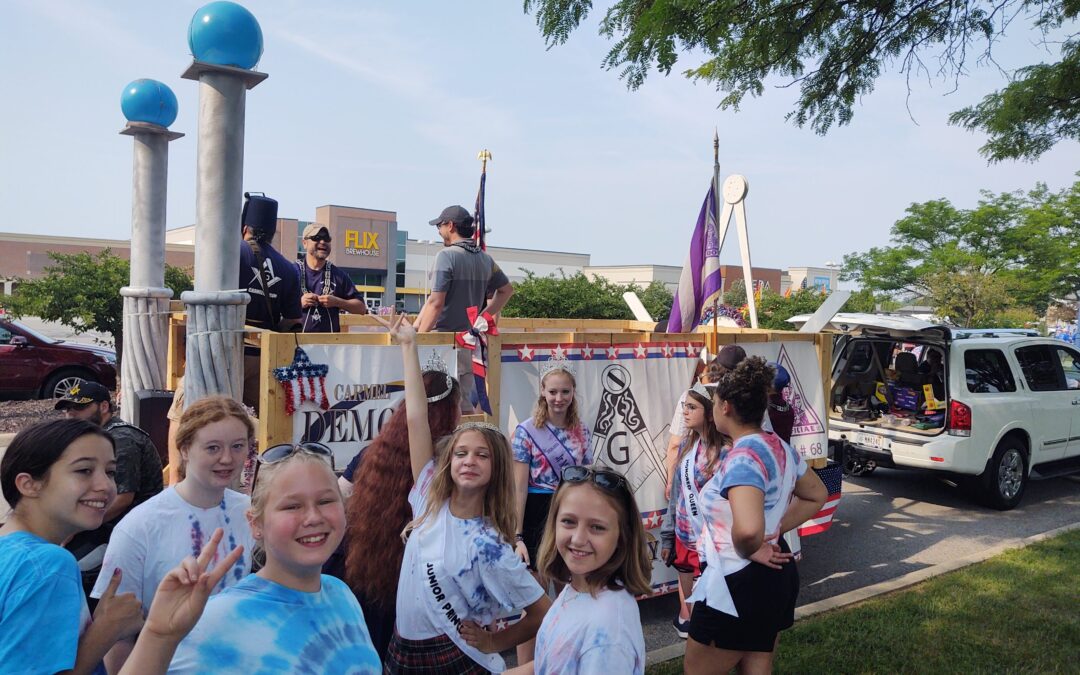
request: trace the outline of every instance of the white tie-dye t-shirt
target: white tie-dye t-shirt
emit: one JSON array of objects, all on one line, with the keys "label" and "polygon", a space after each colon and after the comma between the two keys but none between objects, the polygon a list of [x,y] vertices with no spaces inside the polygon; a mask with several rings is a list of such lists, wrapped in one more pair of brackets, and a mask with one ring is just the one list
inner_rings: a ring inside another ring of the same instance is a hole
[{"label": "white tie-dye t-shirt", "polygon": [[382,673],[381,663],[371,641],[361,608],[351,590],[340,580],[323,574],[321,590],[314,593],[297,591],[253,574],[210,599],[197,625],[178,647],[168,671],[170,675],[205,673],[247,675],[258,673],[324,674],[335,673],[354,675]]},{"label": "white tie-dye t-shirt", "polygon": [[585,675],[594,673],[640,675],[645,671],[645,647],[638,606],[632,595],[624,590],[600,590],[595,597],[587,593],[578,592],[569,585],[564,588],[547,613],[537,635],[535,650],[536,660],[535,669],[536,675]]}]

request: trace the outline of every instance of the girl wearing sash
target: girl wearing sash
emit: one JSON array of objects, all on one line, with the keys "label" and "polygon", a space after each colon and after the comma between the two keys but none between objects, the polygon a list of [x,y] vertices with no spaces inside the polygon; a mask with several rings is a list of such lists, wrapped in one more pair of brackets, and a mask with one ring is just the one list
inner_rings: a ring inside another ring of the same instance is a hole
[{"label": "girl wearing sash", "polygon": [[306,672],[375,675],[383,669],[369,636],[361,607],[346,583],[322,573],[322,566],[336,549],[345,533],[345,506],[333,471],[331,450],[317,443],[275,445],[259,456],[247,519],[264,564],[258,571],[210,598],[197,624],[177,648],[168,672],[173,674],[214,672],[226,675],[243,675],[260,672]]},{"label": "girl wearing sash", "polygon": [[681,603],[678,616],[672,621],[680,637],[686,638],[691,610],[685,601],[692,591],[694,581],[701,573],[697,548],[698,538],[703,525],[700,504],[700,490],[715,473],[722,455],[731,444],[714,425],[711,394],[705,385],[697,383],[687,392],[683,404],[684,425],[687,431],[680,448],[667,510],[661,528],[661,559],[678,571]]},{"label": "girl wearing sash", "polygon": [[750,357],[717,382],[713,413],[716,428],[733,439],[733,447],[722,460],[720,469],[699,493],[704,525],[698,547],[707,564],[689,600],[694,601],[685,660],[686,673],[727,672],[737,666],[740,672],[771,672],[772,657],[780,631],[792,626],[799,582],[795,563],[780,535],[812,517],[823,505],[828,492],[797,451],[773,433],[760,429],[775,371],[760,357]]},{"label": "girl wearing sash", "polygon": [[[506,669],[499,652],[533,638],[551,602],[511,547],[514,531],[512,456],[506,438],[496,426],[472,421],[458,426],[439,455],[435,456],[413,325],[401,316],[391,321],[376,317],[401,344],[404,358],[405,395],[410,461],[415,483],[408,496],[415,518],[406,528],[407,539],[397,592],[395,633],[388,650],[385,666],[386,673],[474,673],[501,672]],[[487,630],[498,618],[524,610],[526,618],[496,633]]]},{"label": "girl wearing sash", "polygon": [[639,509],[624,477],[612,470],[573,466],[565,469],[547,521],[537,564],[542,578],[547,582],[557,581],[566,584],[544,619],[536,640],[537,659],[512,672],[544,675],[585,675],[595,673],[643,675],[645,663],[645,648],[639,610],[634,596],[649,594],[651,564]]}]

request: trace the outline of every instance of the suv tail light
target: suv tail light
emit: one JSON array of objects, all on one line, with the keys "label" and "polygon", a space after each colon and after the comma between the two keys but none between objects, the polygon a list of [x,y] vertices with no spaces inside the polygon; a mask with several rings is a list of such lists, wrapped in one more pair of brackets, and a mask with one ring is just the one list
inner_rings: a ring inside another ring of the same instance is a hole
[{"label": "suv tail light", "polygon": [[948,435],[970,437],[972,424],[971,409],[968,405],[954,399],[950,401],[947,424]]}]

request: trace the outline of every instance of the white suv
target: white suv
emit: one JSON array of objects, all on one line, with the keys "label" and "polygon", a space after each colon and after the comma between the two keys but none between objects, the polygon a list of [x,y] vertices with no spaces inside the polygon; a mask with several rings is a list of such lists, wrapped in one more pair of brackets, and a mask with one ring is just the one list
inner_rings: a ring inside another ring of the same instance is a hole
[{"label": "white suv", "polygon": [[1032,331],[957,329],[920,322],[918,326],[855,325],[853,329],[834,320],[832,324],[846,330],[836,344],[829,418],[830,447],[852,474],[868,473],[878,466],[929,469],[970,477],[986,505],[1005,511],[1019,504],[1028,479],[1051,477],[1080,470],[1080,351],[1061,341],[1039,337]]}]

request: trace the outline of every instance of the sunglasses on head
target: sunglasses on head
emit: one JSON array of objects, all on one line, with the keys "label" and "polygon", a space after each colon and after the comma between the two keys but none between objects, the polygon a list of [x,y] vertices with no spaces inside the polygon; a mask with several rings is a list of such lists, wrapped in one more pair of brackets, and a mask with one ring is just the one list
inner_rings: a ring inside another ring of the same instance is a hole
[{"label": "sunglasses on head", "polygon": [[315,242],[327,242],[327,243],[331,242],[331,236],[323,234],[319,234],[314,236],[308,237],[306,238]]},{"label": "sunglasses on head", "polygon": [[581,483],[589,481],[603,489],[612,492],[616,492],[621,488],[629,494],[629,485],[623,475],[609,469],[599,468],[595,469],[587,466],[573,465],[563,468],[561,475],[561,481],[569,483]]},{"label": "sunglasses on head", "polygon": [[260,465],[270,465],[278,463],[297,453],[305,453],[320,457],[328,461],[331,469],[335,469],[333,453],[327,446],[316,442],[306,442],[298,444],[281,444],[270,447],[264,452],[258,455],[252,479],[252,490],[256,484]]}]

